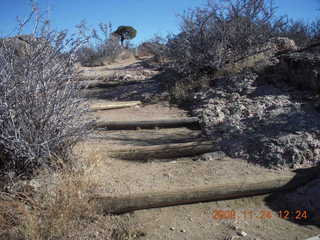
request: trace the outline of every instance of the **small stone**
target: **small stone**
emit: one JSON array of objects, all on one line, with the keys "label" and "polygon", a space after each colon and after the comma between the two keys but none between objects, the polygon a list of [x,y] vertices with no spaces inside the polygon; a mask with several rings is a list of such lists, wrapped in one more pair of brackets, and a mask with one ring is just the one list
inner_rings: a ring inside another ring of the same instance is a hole
[{"label": "small stone", "polygon": [[247,236],[247,233],[243,231],[242,231],[238,233],[239,235],[244,237]]},{"label": "small stone", "polygon": [[184,229],[181,230],[182,233],[186,233],[186,230]]},{"label": "small stone", "polygon": [[170,230],[173,231],[176,229],[174,227],[170,227]]},{"label": "small stone", "polygon": [[224,159],[222,158],[226,157],[226,155],[223,151],[216,151],[214,152],[206,153],[202,155],[201,154],[200,160],[205,161],[210,161]]},{"label": "small stone", "polygon": [[236,230],[234,231],[239,231],[240,230],[239,226],[235,225],[231,225],[231,229]]}]

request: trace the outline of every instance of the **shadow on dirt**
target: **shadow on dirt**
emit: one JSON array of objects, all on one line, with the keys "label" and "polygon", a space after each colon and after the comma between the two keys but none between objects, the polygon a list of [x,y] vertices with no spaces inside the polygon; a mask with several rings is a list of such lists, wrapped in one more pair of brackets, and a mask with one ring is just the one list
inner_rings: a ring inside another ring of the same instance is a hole
[{"label": "shadow on dirt", "polygon": [[86,89],[82,91],[82,97],[90,99],[96,99],[112,101],[141,101],[147,103],[155,102],[161,100],[169,100],[169,95],[162,83],[162,74],[160,73],[152,76],[146,77],[142,80],[135,80],[134,71],[145,70],[154,70],[158,68],[147,61],[142,61],[137,63],[134,63],[128,66],[117,68],[108,69],[111,70],[134,70],[130,80],[127,85],[125,81],[119,81],[120,86],[101,88],[103,87],[98,87],[90,89]]},{"label": "shadow on dirt", "polygon": [[[183,143],[190,142],[200,139],[201,135],[199,131],[190,131],[186,129],[186,131],[182,133],[173,133],[168,134],[167,132],[162,132],[155,130],[141,130],[137,132],[132,131],[131,133],[125,132],[113,131],[109,131],[104,134],[97,135],[89,138],[91,139],[95,139],[110,140],[119,142],[118,144],[124,145],[141,146],[147,146],[164,144]],[[177,129],[173,129],[174,132]]]},{"label": "shadow on dirt", "polygon": [[91,99],[96,99],[114,101],[135,101],[150,102],[153,97],[159,95],[161,96],[160,86],[158,82],[152,81],[144,82],[135,84],[119,86],[119,87],[108,88],[104,89],[98,88],[90,90],[86,90],[84,93],[84,97]]},{"label": "shadow on dirt", "polygon": [[[288,199],[287,195],[298,190],[286,190],[272,194],[265,198],[265,202],[273,211],[277,212],[279,217],[281,218],[300,225],[312,225],[320,227],[320,212],[318,211],[310,210],[309,206],[302,204],[304,205],[295,204],[295,207],[288,203]],[[307,183],[317,178],[319,178],[320,174],[320,167],[313,167],[311,168],[298,169],[294,171],[296,174],[294,178],[289,183],[285,185],[282,189],[293,189],[298,186],[302,186]],[[292,201],[292,199],[289,200]]]}]

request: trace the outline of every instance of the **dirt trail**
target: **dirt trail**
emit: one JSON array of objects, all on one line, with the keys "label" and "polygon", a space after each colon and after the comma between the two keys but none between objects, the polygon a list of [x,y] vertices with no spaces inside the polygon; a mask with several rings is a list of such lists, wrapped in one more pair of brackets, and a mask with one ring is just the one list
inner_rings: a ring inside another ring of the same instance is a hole
[{"label": "dirt trail", "polygon": [[[94,168],[90,169],[90,174],[99,179],[101,188],[99,194],[114,196],[154,191],[163,191],[200,186],[221,182],[230,183],[251,176],[257,176],[257,181],[264,178],[265,174],[272,174],[276,176],[288,172],[288,170],[272,170],[251,164],[241,159],[233,159],[226,157],[208,161],[193,161],[196,159],[188,158],[157,160],[151,159],[147,162],[122,160],[110,157],[109,150],[122,149],[132,149],[136,146],[143,146],[173,143],[178,143],[191,141],[200,137],[200,131],[192,130],[185,128],[176,128],[172,129],[159,129],[128,131],[105,131],[101,130],[94,132],[87,141],[79,145],[77,149],[81,160],[94,162]],[[274,195],[270,200],[266,200],[267,196],[263,196],[231,200],[136,211],[125,216],[130,218],[131,231],[136,234],[135,239],[216,239],[220,240],[243,239],[276,239],[304,239],[318,234],[318,229],[314,226],[298,224],[279,217],[275,207],[278,196]],[[128,108],[103,111],[90,112],[90,116],[98,120],[110,121],[168,119],[183,117],[187,116],[187,112],[176,107],[172,107],[165,101],[145,104]],[[85,90],[84,95],[88,97],[90,103],[117,101],[146,100],[149,96],[159,92],[159,83],[153,82],[145,84],[144,80],[150,82],[151,75],[142,79],[141,83],[109,89],[99,89]],[[129,61],[106,67],[86,68],[83,74],[87,77],[112,76],[130,73],[133,80],[140,71],[156,73],[155,69],[151,69],[145,61]],[[236,219],[228,219],[214,218],[215,210],[232,210],[236,212]]]}]

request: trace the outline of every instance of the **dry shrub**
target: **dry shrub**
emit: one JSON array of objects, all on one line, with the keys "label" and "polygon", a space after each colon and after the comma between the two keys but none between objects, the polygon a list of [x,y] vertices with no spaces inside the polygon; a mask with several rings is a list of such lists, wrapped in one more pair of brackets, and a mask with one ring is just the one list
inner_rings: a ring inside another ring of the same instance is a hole
[{"label": "dry shrub", "polygon": [[22,229],[28,233],[35,233],[36,236],[33,236],[29,239],[46,239],[61,238],[74,230],[79,230],[77,227],[78,222],[84,220],[89,221],[94,215],[94,205],[88,202],[90,195],[88,192],[94,190],[94,184],[83,180],[81,177],[73,174],[67,174],[62,176],[61,183],[55,187],[50,191],[44,193],[39,201],[39,208],[31,214],[42,223],[40,224],[29,225],[29,229]]},{"label": "dry shrub", "polygon": [[77,26],[79,31],[84,38],[89,37],[94,42],[89,42],[84,46],[80,48],[77,52],[78,60],[82,66],[92,67],[99,66],[103,66],[107,62],[114,62],[121,53],[123,49],[120,44],[118,36],[111,33],[113,32],[111,23],[107,24],[100,22],[98,30],[94,28],[90,30],[87,26],[85,21],[83,21]]},{"label": "dry shrub", "polygon": [[72,167],[64,161],[60,159],[61,165],[61,169],[53,171],[49,169],[38,169],[37,174],[31,181],[16,181],[6,188],[8,193],[0,193],[0,239],[6,239],[4,236],[15,236],[7,239],[13,240],[51,240],[56,239],[63,240],[71,239],[84,240],[129,239],[133,232],[129,229],[131,228],[130,219],[125,216],[108,216],[99,215],[94,201],[89,200],[107,186],[102,185],[104,182],[104,176],[97,173],[97,169],[100,169],[104,164],[103,158],[101,154],[101,149],[90,146],[84,141],[79,143],[73,148],[74,156],[72,159]]},{"label": "dry shrub", "polygon": [[287,24],[285,25],[280,34],[282,36],[287,37],[295,41],[295,42],[300,48],[307,47],[307,46],[316,42],[319,42],[320,38],[320,19],[318,18],[310,22],[306,22],[302,20],[295,20],[289,19]]},{"label": "dry shrub", "polygon": [[192,82],[205,76],[212,77],[219,70],[223,68],[226,64],[236,62],[244,57],[255,53],[258,47],[269,41],[270,38],[277,35],[284,23],[282,18],[275,17],[275,8],[272,0],[229,0],[225,1],[209,1],[206,7],[202,8],[197,8],[186,13],[182,16],[181,33],[170,37],[167,44],[168,49],[167,54],[171,61],[170,68],[177,72],[180,76],[181,81],[193,83]]},{"label": "dry shrub", "polygon": [[[86,110],[80,105],[83,101],[80,97],[80,87],[75,80],[78,76],[74,64],[76,60],[75,53],[85,40],[75,36],[68,38],[65,31],[60,32],[52,31],[47,21],[42,22],[41,18],[37,17],[37,11],[34,7],[31,17],[35,15],[35,31],[26,38],[19,35],[12,38],[2,39],[0,45],[0,147],[1,151],[0,168],[5,172],[12,171],[20,173],[30,173],[35,167],[44,166],[51,166],[50,156],[56,155],[66,157],[70,152],[73,145],[86,135],[88,123],[82,119]],[[21,32],[26,23],[20,25]],[[28,23],[33,23],[29,18]]]},{"label": "dry shrub", "polygon": [[[187,109],[191,107],[194,100],[195,99],[191,98],[193,92],[197,91],[205,87],[209,87],[210,78],[206,75],[202,75],[197,78],[186,78],[182,79],[176,78],[179,80],[174,81],[174,84],[169,84],[169,89],[170,101],[178,104],[182,107]],[[173,73],[170,77],[171,82],[172,81],[174,74]]]},{"label": "dry shrub", "polygon": [[92,203],[88,203],[90,192],[95,190],[95,183],[87,180],[89,179],[84,180],[82,175],[65,171],[64,173],[60,173],[58,181],[55,186],[50,185],[38,192],[36,197],[32,200],[28,197],[28,193],[19,193],[11,194],[11,198],[0,202],[0,230],[14,229],[18,235],[23,237],[23,239],[37,240],[52,239],[61,239],[74,231],[79,231],[78,224],[83,221],[92,222],[95,218],[95,207]]},{"label": "dry shrub", "polygon": [[[94,201],[89,201],[105,186],[101,186],[101,176],[94,174],[97,168],[99,168],[102,161],[100,154],[95,150],[88,155],[84,155],[79,159],[74,158],[75,163],[71,168],[64,164],[62,164],[60,169],[53,171],[46,169],[38,169],[37,174],[31,181],[14,181],[11,186],[7,187],[7,193],[0,193],[0,239],[22,240],[31,240],[76,239],[81,240],[130,239],[131,232],[128,218],[124,217],[99,215]],[[77,151],[82,155],[81,151],[86,147],[86,143],[79,143]]]},{"label": "dry shrub", "polygon": [[141,44],[138,48],[139,57],[149,56],[153,56],[155,61],[160,64],[164,63],[165,58],[167,49],[166,45],[167,39],[167,38],[162,37],[159,35],[155,35],[153,38],[148,41]]},{"label": "dry shrub", "polygon": [[291,39],[295,41],[295,42],[299,47],[303,47],[307,46],[309,42],[310,42],[312,37],[311,30],[311,25],[301,20],[289,20],[287,25],[285,27],[282,32],[282,35]]},{"label": "dry shrub", "polygon": [[97,214],[95,202],[89,200],[99,191],[99,179],[91,172],[97,163],[96,158],[84,168],[79,168],[71,170],[64,168],[54,173],[46,170],[42,171],[37,177],[36,184],[33,182],[22,183],[21,187],[14,190],[9,193],[0,193],[0,239],[21,240],[50,240],[57,239],[61,240],[73,239],[84,240],[129,239],[134,232],[130,230],[130,219],[125,216],[105,216]]},{"label": "dry shrub", "polygon": [[28,216],[29,214],[25,207],[21,202],[15,201],[13,199],[9,200],[1,200],[0,203],[0,232],[3,232],[14,227],[16,227],[22,224],[23,224],[23,218],[24,216]]}]

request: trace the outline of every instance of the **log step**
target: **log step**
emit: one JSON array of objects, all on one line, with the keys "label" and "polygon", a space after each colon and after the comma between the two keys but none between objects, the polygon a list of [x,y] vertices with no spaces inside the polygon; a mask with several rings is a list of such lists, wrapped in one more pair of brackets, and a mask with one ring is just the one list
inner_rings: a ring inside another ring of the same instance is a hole
[{"label": "log step", "polygon": [[212,201],[232,199],[272,193],[281,191],[294,189],[314,179],[319,176],[319,167],[308,169],[302,173],[297,173],[285,175],[267,176],[261,181],[257,182],[257,178],[253,177],[235,181],[234,183],[228,184],[219,184],[203,187],[198,187],[167,192],[155,192],[132,194],[125,196],[116,197],[96,196],[91,199],[96,205],[98,212],[102,214],[108,213],[119,214],[130,212],[136,210],[165,207],[178,205]]},{"label": "log step", "polygon": [[140,101],[129,101],[125,102],[119,102],[101,103],[91,104],[90,106],[90,110],[93,111],[107,110],[116,109],[125,108],[135,106],[142,104],[142,102]]},{"label": "log step", "polygon": [[189,117],[191,118],[169,119],[158,120],[136,121],[121,121],[97,122],[94,124],[94,128],[105,128],[108,130],[135,130],[140,128],[141,129],[153,129],[157,127],[162,128],[169,128],[188,127],[194,129],[200,129],[200,127],[198,118],[194,117]]},{"label": "log step", "polygon": [[154,81],[142,81],[134,80],[122,82],[116,81],[112,81],[104,82],[95,80],[91,80],[89,81],[81,81],[81,85],[80,88],[83,89],[103,88],[110,88],[123,86],[127,86],[137,84],[150,83]]},{"label": "log step", "polygon": [[190,157],[195,156],[213,151],[214,147],[214,142],[210,141],[194,141],[196,142],[180,143],[170,144],[166,144],[147,146],[137,146],[133,149],[129,150],[128,149],[113,151],[109,152],[112,157],[121,158],[119,159],[129,160],[146,161],[152,159],[166,159],[186,157]]}]

